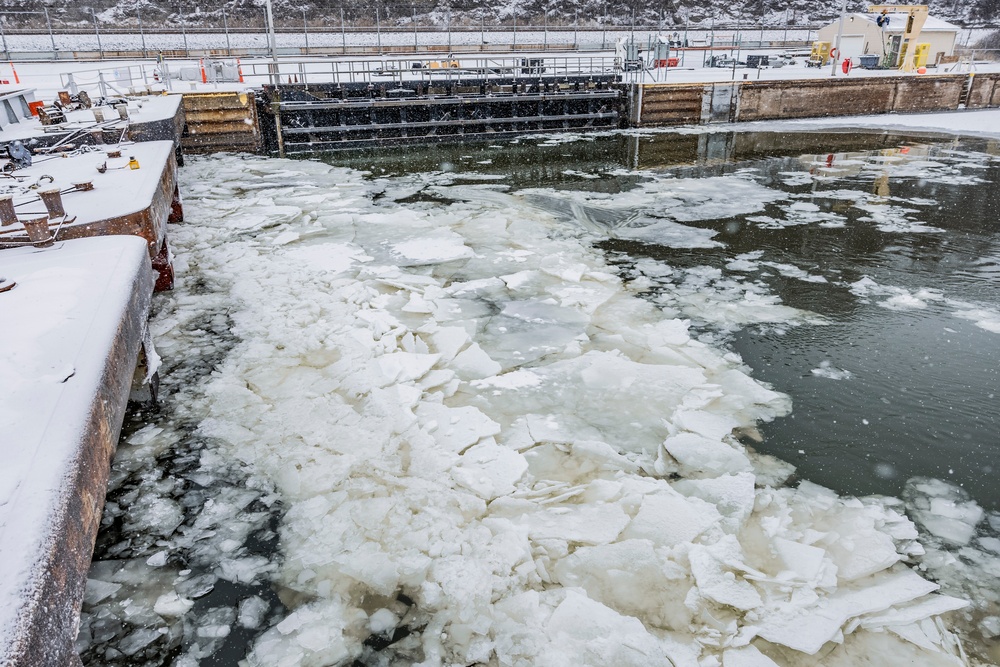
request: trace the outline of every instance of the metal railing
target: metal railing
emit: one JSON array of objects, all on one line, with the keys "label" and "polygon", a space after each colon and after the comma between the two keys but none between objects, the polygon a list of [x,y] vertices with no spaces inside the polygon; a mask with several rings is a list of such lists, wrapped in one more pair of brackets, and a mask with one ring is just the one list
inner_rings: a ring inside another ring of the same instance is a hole
[{"label": "metal railing", "polygon": [[99,97],[124,96],[133,93],[138,86],[147,88],[158,84],[168,72],[162,73],[161,66],[154,63],[141,63],[132,65],[124,65],[112,68],[99,68],[88,70],[77,70],[67,73],[60,73],[60,86],[74,96],[82,90]]},{"label": "metal railing", "polygon": [[[375,17],[346,17],[342,9],[330,16],[310,18],[304,11],[300,22],[292,18],[276,26],[277,55],[291,56],[401,53],[546,51],[575,50],[595,51],[612,49],[619,38],[628,37],[645,43],[651,35],[668,34],[680,42],[702,45],[749,41],[763,43],[809,41],[817,26],[793,25],[770,26],[716,22],[693,25],[670,24],[661,14],[654,22],[632,15],[581,16],[577,11],[560,23],[550,23],[545,14],[534,15],[518,14],[516,4],[512,12],[504,15],[482,13],[453,22],[449,11],[437,25],[415,7],[401,15],[399,6],[392,9],[395,15],[389,18],[390,8],[375,6]],[[43,11],[0,11],[0,60],[38,59],[64,60],[89,58],[152,57],[161,54],[169,57],[256,56],[269,54],[263,10],[246,15],[241,11],[240,23],[223,8],[208,19],[205,14],[166,13],[143,6],[129,12],[120,12],[120,20],[105,21],[91,8],[76,13],[85,20],[69,21]]]},{"label": "metal railing", "polygon": [[562,57],[547,56],[543,58],[509,58],[379,59],[355,60],[279,60],[276,66],[273,62],[250,62],[241,64],[242,77],[247,85],[282,84],[301,84],[306,85],[322,83],[345,84],[392,84],[400,88],[417,85],[446,84],[463,78],[532,80],[540,77],[557,78],[599,76],[606,77],[618,74],[620,69],[616,58],[609,57],[566,56]]}]

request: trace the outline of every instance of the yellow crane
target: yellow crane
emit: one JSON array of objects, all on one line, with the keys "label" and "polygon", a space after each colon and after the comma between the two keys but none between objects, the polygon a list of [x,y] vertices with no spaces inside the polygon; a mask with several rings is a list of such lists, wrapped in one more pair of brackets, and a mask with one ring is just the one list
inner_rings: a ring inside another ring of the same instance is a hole
[{"label": "yellow crane", "polygon": [[900,62],[899,69],[906,72],[912,72],[916,70],[917,48],[917,40],[928,16],[928,5],[872,5],[867,8],[870,13],[895,14],[901,14],[906,15],[906,25],[901,38],[900,51],[902,55],[902,62]]}]

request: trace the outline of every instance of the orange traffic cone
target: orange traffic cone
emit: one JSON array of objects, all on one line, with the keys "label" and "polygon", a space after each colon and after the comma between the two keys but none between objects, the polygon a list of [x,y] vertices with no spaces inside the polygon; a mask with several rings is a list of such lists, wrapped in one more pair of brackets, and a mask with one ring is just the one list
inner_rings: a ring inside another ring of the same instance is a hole
[{"label": "orange traffic cone", "polygon": [[237,59],[238,79],[239,83],[244,83],[244,78],[242,73],[240,59]]},{"label": "orange traffic cone", "polygon": [[16,69],[13,64],[13,62],[9,62],[12,72],[14,78],[15,84],[19,84],[20,82]]},{"label": "orange traffic cone", "polygon": [[203,59],[199,59],[199,63],[201,74],[202,83],[207,85],[207,75],[205,70],[204,65]]}]

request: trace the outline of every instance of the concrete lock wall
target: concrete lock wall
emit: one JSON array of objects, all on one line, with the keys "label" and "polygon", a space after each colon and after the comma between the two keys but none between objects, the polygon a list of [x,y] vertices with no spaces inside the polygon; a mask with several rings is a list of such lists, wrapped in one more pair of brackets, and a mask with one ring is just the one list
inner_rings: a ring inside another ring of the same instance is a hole
[{"label": "concrete lock wall", "polygon": [[968,85],[967,107],[972,108],[1000,107],[1000,74],[967,75],[969,74],[769,81],[741,81],[699,84],[637,84],[627,97],[630,107],[628,117],[635,128],[700,123],[746,121],[833,116],[845,116],[902,112],[927,112],[959,109]]},{"label": "concrete lock wall", "polygon": [[988,74],[977,74],[972,77],[972,82],[966,106],[971,109],[990,108],[1000,107],[1000,73],[990,73]]}]

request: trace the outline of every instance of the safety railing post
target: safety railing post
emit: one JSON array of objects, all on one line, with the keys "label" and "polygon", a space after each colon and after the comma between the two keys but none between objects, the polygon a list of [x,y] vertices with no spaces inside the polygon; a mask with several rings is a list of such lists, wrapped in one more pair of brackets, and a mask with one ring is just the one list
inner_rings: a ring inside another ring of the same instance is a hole
[{"label": "safety railing post", "polygon": [[43,8],[44,13],[46,21],[48,31],[53,51],[55,58],[56,51],[58,50],[55,42],[50,17],[47,8]]},{"label": "safety railing post", "polygon": [[99,57],[103,60],[104,56],[103,48],[100,34],[98,22],[95,11],[92,7],[91,10],[92,16],[95,29],[95,33],[97,40],[99,53]]},{"label": "safety railing post", "polygon": [[10,54],[3,25],[4,22],[2,17],[0,17],[0,43],[2,43],[3,50],[5,59],[9,59]]},{"label": "safety railing post", "polygon": [[145,39],[144,34],[143,25],[141,17],[141,9],[137,6],[136,12],[141,40],[142,50],[142,57],[145,58],[147,57],[147,51]]},{"label": "safety railing post", "polygon": [[303,20],[304,35],[305,45],[305,54],[309,56],[309,42],[308,25],[306,11],[305,9],[302,10]]},{"label": "safety railing post", "polygon": [[517,5],[515,1],[513,8],[513,38],[512,51],[516,51],[517,41]]},{"label": "safety railing post", "polygon": [[190,58],[190,52],[188,47],[188,43],[186,33],[186,29],[184,17],[182,11],[182,9],[178,6],[178,21],[181,26],[182,34],[185,56]]},{"label": "safety railing post", "polygon": [[230,39],[230,32],[229,34],[227,15],[224,7],[223,6],[222,11],[223,24],[226,42],[226,48],[227,56],[231,56],[232,54]]}]

